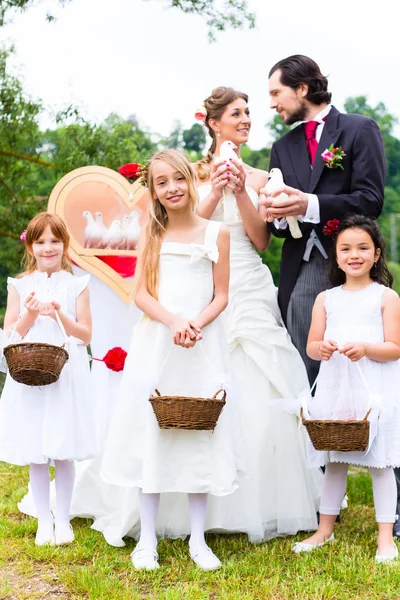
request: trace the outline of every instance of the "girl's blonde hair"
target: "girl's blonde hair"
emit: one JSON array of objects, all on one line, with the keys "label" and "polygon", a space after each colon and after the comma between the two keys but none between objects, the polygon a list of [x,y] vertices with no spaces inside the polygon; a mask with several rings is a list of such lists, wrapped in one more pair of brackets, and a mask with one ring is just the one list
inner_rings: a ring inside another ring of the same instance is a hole
[{"label": "girl's blonde hair", "polygon": [[35,216],[29,223],[26,231],[25,248],[25,252],[22,261],[25,270],[20,276],[33,273],[37,267],[37,262],[33,254],[32,249],[33,243],[39,240],[48,226],[55,237],[64,244],[62,259],[62,269],[67,271],[72,272],[71,263],[68,253],[70,238],[67,228],[63,220],[57,215],[46,212],[42,212]]},{"label": "girl's blonde hair", "polygon": [[136,280],[134,288],[134,294],[143,280],[145,280],[148,292],[156,299],[158,299],[158,279],[159,255],[162,239],[167,226],[168,218],[167,212],[160,202],[156,195],[153,177],[154,164],[159,161],[163,161],[167,163],[183,175],[188,186],[188,191],[190,199],[190,204],[189,208],[194,212],[196,209],[198,198],[196,187],[196,176],[193,168],[190,162],[183,154],[176,150],[172,149],[167,149],[154,154],[148,165],[148,186],[150,197],[149,203],[148,220],[146,225],[144,245],[142,249],[141,258],[141,267],[136,274]]},{"label": "girl's blonde hair", "polygon": [[212,162],[217,143],[216,134],[209,123],[210,119],[217,121],[221,119],[228,105],[240,98],[248,103],[248,95],[231,87],[225,87],[221,86],[214,89],[209,97],[205,99],[204,103],[207,113],[206,118],[204,123],[212,140],[211,145],[205,157],[197,162],[197,174],[200,181],[205,181],[209,179],[211,171],[210,163]]}]

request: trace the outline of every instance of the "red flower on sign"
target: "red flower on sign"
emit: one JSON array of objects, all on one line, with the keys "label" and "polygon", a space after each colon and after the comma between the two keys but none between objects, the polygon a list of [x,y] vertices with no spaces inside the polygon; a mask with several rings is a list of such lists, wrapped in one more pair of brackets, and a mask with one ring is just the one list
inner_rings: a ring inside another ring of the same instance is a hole
[{"label": "red flower on sign", "polygon": [[102,360],[106,365],[109,369],[115,372],[121,372],[124,368],[127,352],[123,348],[119,347],[114,347],[108,351]]},{"label": "red flower on sign", "polygon": [[133,182],[140,178],[142,185],[147,185],[147,167],[139,163],[129,163],[119,167],[119,173],[131,182]]},{"label": "red flower on sign", "polygon": [[338,229],[340,225],[340,220],[335,218],[336,219],[328,220],[322,230],[324,234],[328,237],[334,237],[337,235]]}]

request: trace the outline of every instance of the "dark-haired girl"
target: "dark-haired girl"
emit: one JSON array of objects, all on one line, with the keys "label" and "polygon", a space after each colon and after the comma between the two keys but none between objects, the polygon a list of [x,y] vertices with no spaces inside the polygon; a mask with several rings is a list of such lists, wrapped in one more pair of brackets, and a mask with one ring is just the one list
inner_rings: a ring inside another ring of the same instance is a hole
[{"label": "dark-haired girl", "polygon": [[359,214],[344,218],[339,225],[331,267],[331,280],[335,287],[320,294],[315,301],[306,352],[312,359],[322,361],[316,394],[310,412],[313,419],[329,419],[356,420],[363,419],[371,406],[371,397],[379,398],[373,404],[370,432],[376,432],[366,452],[319,452],[310,447],[310,466],[327,465],[321,498],[319,527],[314,535],[292,547],[295,552],[310,551],[333,539],[333,528],[346,489],[347,473],[350,464],[368,467],[372,478],[375,508],[379,531],[376,562],[388,562],[397,558],[399,552],[393,542],[392,529],[395,520],[397,493],[393,467],[400,466],[400,394],[399,390],[400,364],[400,300],[398,294],[390,289],[393,279],[385,263],[384,242],[375,221]]}]

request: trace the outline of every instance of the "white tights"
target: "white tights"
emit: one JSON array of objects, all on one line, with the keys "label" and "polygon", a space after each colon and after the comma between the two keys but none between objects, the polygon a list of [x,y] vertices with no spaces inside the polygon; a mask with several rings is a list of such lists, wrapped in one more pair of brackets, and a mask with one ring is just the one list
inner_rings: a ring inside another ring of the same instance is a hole
[{"label": "white tights", "polygon": [[[370,467],[369,470],[372,480],[374,501],[377,523],[394,523],[396,519],[397,489],[394,473],[392,467],[384,468],[374,468]],[[349,465],[342,463],[329,463],[326,467],[320,505],[320,514],[325,515],[339,515],[342,501],[346,491],[347,477]]]},{"label": "white tights", "polygon": [[[140,508],[141,530],[139,543],[139,547],[151,549],[155,550],[157,546],[156,531],[156,522],[160,498],[160,494],[156,493],[146,493],[140,492]],[[206,545],[204,534],[207,509],[207,503],[208,495],[204,493],[188,494],[191,531],[189,544],[192,551]]]},{"label": "white tights", "polygon": [[[56,523],[69,523],[69,514],[72,496],[75,474],[75,466],[73,461],[61,460],[54,460],[56,472],[55,476],[56,496]],[[46,464],[30,464],[30,480],[32,492],[36,507],[39,522],[52,522],[52,516],[50,508],[50,489],[49,462]]]}]

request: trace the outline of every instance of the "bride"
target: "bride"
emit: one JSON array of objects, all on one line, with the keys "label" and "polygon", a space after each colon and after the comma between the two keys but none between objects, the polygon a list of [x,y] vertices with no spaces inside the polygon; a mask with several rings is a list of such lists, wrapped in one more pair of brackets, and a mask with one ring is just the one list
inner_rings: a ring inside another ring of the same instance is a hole
[{"label": "bride", "polygon": [[[317,504],[321,481],[321,473],[307,469],[304,428],[300,428],[296,416],[273,408],[280,399],[296,398],[309,385],[305,367],[284,326],[277,302],[277,292],[268,267],[263,264],[257,252],[266,249],[269,243],[269,233],[265,223],[264,207],[258,207],[258,196],[268,179],[267,173],[244,164],[240,159],[240,146],[248,141],[251,124],[247,95],[231,88],[217,87],[204,102],[204,107],[196,116],[203,121],[212,139],[211,146],[205,158],[197,163],[200,203],[198,212],[202,217],[226,222],[231,234],[231,268],[229,305],[224,313],[233,371],[241,396],[241,418],[247,456],[249,477],[232,496],[210,500],[208,522],[213,529],[246,532],[251,541],[262,541],[277,536],[315,529],[317,525]],[[220,160],[220,148],[224,141],[231,141],[236,147],[237,156],[229,160]],[[233,210],[224,205],[224,193],[234,195]]]}]

